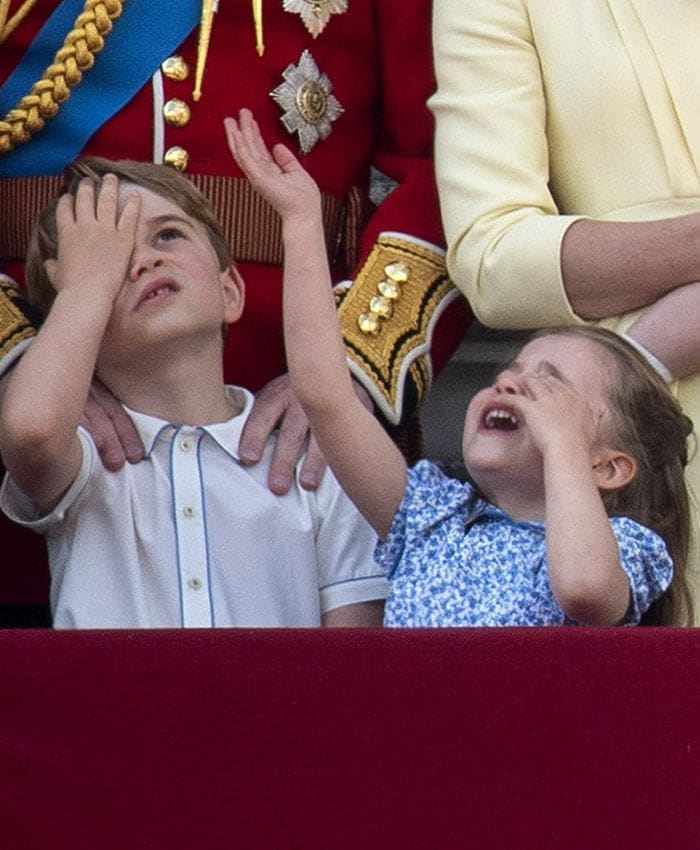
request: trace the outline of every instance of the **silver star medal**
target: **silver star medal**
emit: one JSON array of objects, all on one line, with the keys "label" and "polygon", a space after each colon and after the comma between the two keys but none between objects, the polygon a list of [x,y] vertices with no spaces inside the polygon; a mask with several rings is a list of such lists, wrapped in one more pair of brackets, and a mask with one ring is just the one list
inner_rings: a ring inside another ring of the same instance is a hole
[{"label": "silver star medal", "polygon": [[321,73],[315,61],[308,50],[304,50],[297,65],[290,64],[282,74],[284,82],[271,92],[271,96],[284,111],[281,121],[289,133],[298,133],[300,149],[305,154],[309,153],[318,141],[327,138],[331,131],[331,122],[335,121],[344,111],[338,100],[331,94],[332,84],[326,75]]},{"label": "silver star medal", "polygon": [[321,33],[329,21],[332,14],[344,14],[347,10],[347,0],[283,0],[283,9],[288,12],[299,14],[309,33],[315,38]]}]

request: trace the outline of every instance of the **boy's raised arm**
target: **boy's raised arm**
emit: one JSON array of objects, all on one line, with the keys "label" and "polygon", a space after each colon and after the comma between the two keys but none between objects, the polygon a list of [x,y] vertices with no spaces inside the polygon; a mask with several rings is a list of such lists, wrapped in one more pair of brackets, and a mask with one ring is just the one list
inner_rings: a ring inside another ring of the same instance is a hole
[{"label": "boy's raised arm", "polygon": [[82,180],[75,196],[64,194],[57,207],[58,258],[47,261],[47,271],[57,294],[52,308],[36,338],[13,371],[3,397],[0,433],[0,449],[6,468],[19,487],[42,509],[51,509],[72,482],[79,469],[81,457],[77,428],[83,414],[102,337],[111,313],[114,298],[124,281],[129,259],[133,251],[135,227],[140,204],[138,197],[129,197],[121,213],[118,209],[118,180],[110,175],[105,178],[98,193],[91,180]]},{"label": "boy's raised arm", "polygon": [[250,111],[242,109],[239,122],[227,118],[226,129],[232,154],[253,185],[280,214],[285,253],[283,306],[287,358],[293,387],[309,418],[313,433],[341,485],[381,537],[387,533],[405,490],[406,466],[403,456],[377,420],[362,404],[354,391],[348,371],[333,298],[321,217],[320,194],[315,182],[286,147],[278,145],[269,153]]}]

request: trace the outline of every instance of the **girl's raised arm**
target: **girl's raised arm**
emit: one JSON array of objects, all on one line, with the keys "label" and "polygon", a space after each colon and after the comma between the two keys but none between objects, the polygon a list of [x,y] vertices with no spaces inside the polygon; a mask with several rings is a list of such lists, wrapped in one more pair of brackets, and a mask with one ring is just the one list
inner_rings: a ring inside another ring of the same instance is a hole
[{"label": "girl's raised arm", "polygon": [[406,482],[406,464],[403,456],[376,418],[364,406],[354,391],[347,366],[333,298],[323,230],[319,188],[291,152],[284,145],[276,145],[270,154],[250,111],[241,110],[239,122],[229,117],[225,123],[229,145],[233,156],[254,187],[281,214],[284,255],[284,328],[287,358],[293,387],[308,416],[313,433],[341,485],[380,536],[386,535],[403,496]]}]

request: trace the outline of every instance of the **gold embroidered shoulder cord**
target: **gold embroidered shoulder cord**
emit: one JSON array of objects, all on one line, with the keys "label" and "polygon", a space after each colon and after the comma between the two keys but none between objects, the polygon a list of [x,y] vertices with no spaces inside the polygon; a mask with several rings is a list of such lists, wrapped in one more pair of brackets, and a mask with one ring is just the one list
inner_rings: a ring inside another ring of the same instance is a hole
[{"label": "gold embroidered shoulder cord", "polygon": [[43,78],[34,83],[30,92],[0,122],[0,156],[5,155],[43,129],[46,119],[56,116],[62,103],[70,96],[70,91],[82,80],[82,74],[93,66],[95,54],[101,51],[106,37],[112,29],[112,22],[122,14],[123,0],[86,0],[84,7],[54,58],[53,63],[46,69]]}]

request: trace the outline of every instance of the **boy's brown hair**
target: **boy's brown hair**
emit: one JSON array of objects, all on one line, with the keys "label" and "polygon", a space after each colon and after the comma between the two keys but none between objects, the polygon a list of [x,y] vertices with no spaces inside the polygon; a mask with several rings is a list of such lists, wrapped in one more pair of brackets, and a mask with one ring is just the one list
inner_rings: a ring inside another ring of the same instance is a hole
[{"label": "boy's brown hair", "polygon": [[114,174],[120,180],[149,190],[173,202],[186,214],[203,225],[216,254],[222,271],[231,267],[233,262],[229,246],[222,229],[210,203],[188,178],[169,166],[128,160],[112,160],[96,157],[84,157],[67,166],[64,172],[64,184],[59,195],[50,202],[41,213],[32,233],[28,250],[26,266],[26,281],[28,301],[44,315],[48,314],[56,294],[46,272],[45,260],[56,258],[58,241],[56,225],[56,208],[60,197],[65,194],[75,195],[80,181],[86,178],[92,179],[98,187],[106,174]]}]

